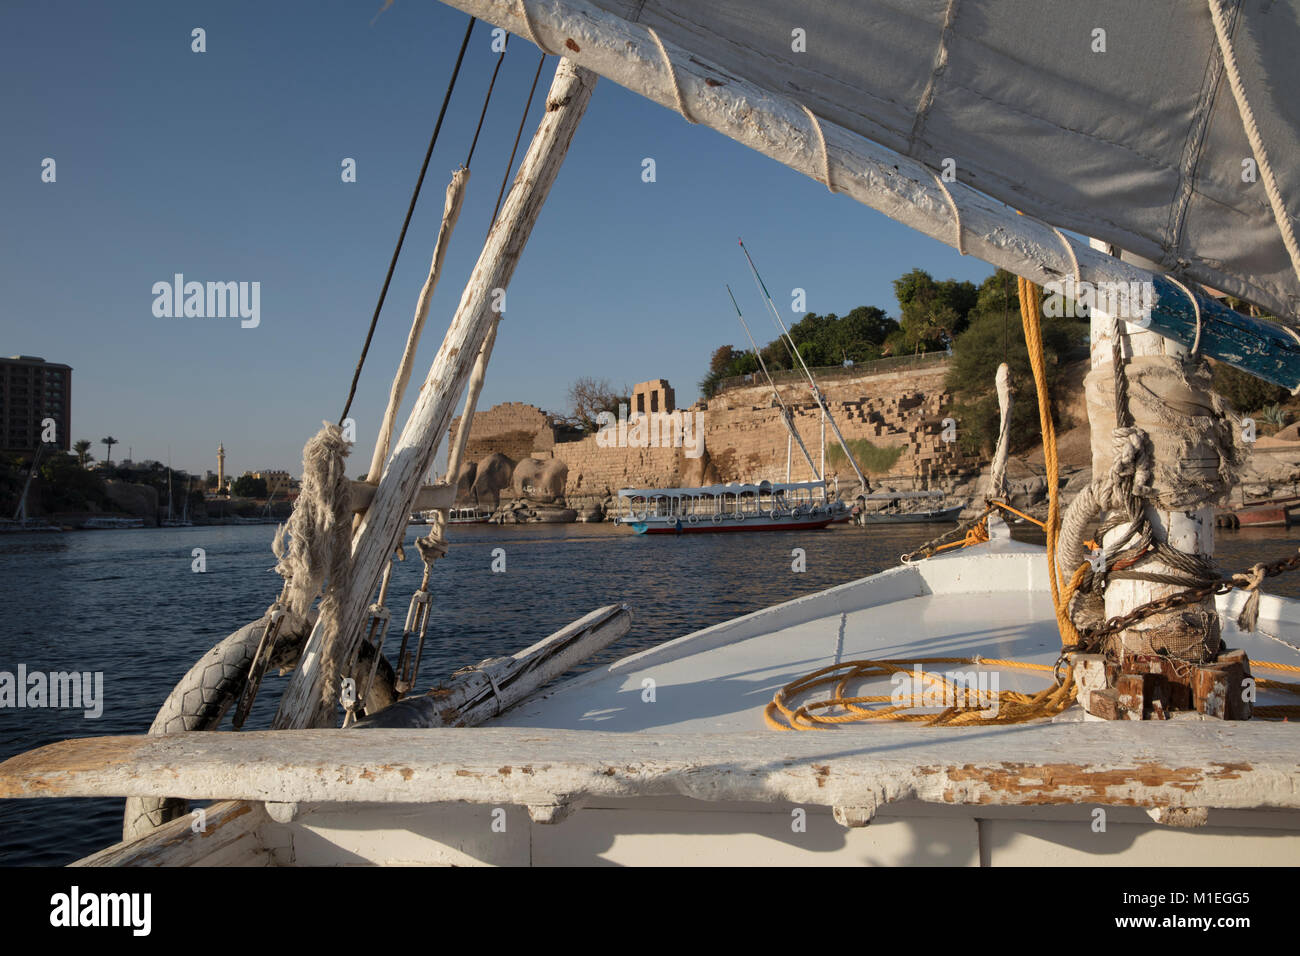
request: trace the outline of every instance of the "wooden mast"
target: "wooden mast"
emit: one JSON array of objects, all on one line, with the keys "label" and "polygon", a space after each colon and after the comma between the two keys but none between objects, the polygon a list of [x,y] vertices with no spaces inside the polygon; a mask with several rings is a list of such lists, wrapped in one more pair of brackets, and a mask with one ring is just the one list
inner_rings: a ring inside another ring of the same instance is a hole
[{"label": "wooden mast", "polygon": [[[596,76],[567,59],[560,59],[547,100],[547,110],[535,134],[498,219],[492,229],[404,429],[395,444],[366,515],[353,538],[351,574],[342,582],[332,582],[325,601],[337,603],[335,615],[322,615],[311,633],[299,665],[286,689],[274,725],[277,729],[332,725],[337,688],[324,688],[327,653],[337,661],[347,660],[360,636],[368,607],[385,566],[397,546],[407,518],[468,379],[473,359],[480,352],[494,318],[490,312],[503,295],[590,99]],[[328,616],[336,617],[337,633],[327,640]]]},{"label": "wooden mast", "polygon": [[[1248,717],[1250,709],[1239,702],[1241,678],[1249,673],[1246,659],[1221,654],[1220,623],[1213,593],[1198,602],[1148,615],[1117,633],[1091,665],[1080,660],[1085,672],[1090,665],[1099,668],[1091,682],[1096,692],[1081,692],[1080,701],[1090,713],[1111,719],[1166,718],[1170,710],[1196,710],[1219,717]],[[1110,472],[1119,450],[1113,348],[1115,334],[1119,336],[1132,410],[1140,389],[1148,404],[1167,398],[1131,368],[1135,363],[1147,369],[1185,367],[1190,350],[1133,322],[1119,321],[1095,304],[1091,309],[1091,370],[1086,391],[1092,438],[1094,485]],[[1206,443],[1178,449],[1153,431],[1166,429],[1163,417],[1151,421],[1149,410],[1133,424],[1146,431],[1147,456],[1180,456],[1163,473],[1159,462],[1137,459],[1137,468],[1151,484],[1140,503],[1153,542],[1208,563],[1214,554],[1214,501],[1188,497],[1190,488],[1167,487],[1198,473],[1231,474],[1232,467],[1219,459],[1231,451],[1212,452]],[[1170,576],[1169,582],[1116,574],[1106,580],[1102,619],[1109,621],[1150,603],[1188,590],[1187,570],[1174,567],[1150,548],[1123,570],[1130,573]],[[1188,416],[1214,406],[1204,383],[1183,370],[1175,408],[1164,406],[1164,414]],[[1102,563],[1111,567],[1118,552],[1134,543],[1123,544],[1130,526],[1126,521],[1101,536]],[[1159,496],[1186,498],[1186,504],[1158,502]],[[1109,245],[1092,239],[1094,249],[1110,249]]]}]

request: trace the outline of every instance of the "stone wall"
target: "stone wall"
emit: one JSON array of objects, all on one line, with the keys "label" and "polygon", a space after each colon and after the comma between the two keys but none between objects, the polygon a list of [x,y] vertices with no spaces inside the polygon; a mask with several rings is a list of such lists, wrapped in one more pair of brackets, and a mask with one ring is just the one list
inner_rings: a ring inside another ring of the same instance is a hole
[{"label": "stone wall", "polygon": [[[949,412],[951,396],[944,387],[946,365],[833,380],[822,385],[828,406],[846,440],[866,439],[877,447],[903,449],[885,477],[921,485],[958,480],[977,473],[980,461],[964,457],[956,443],[943,441],[942,422]],[[708,402],[706,440],[709,455],[720,480],[784,480],[788,434],[768,385],[729,390]],[[779,386],[779,392],[794,414],[795,427],[820,468],[821,416],[807,386]],[[829,422],[826,429],[827,472],[848,481],[854,474],[847,462],[832,465],[830,448],[839,446]],[[798,446],[793,449],[791,479],[808,480],[812,477]]]},{"label": "stone wall", "polygon": [[[668,487],[711,482],[785,480],[787,433],[768,386],[755,386],[729,390],[711,400],[680,411],[681,416],[699,414],[705,440],[705,458],[690,460],[680,447],[600,447],[595,436],[565,442],[551,424],[552,417],[534,406],[513,402],[476,413],[466,461],[475,461],[496,450],[516,461],[528,457],[561,459],[569,466],[566,494],[575,498],[600,497],[626,487]],[[872,475],[873,481],[897,486],[950,484],[978,474],[981,461],[963,456],[957,444],[942,441],[942,419],[948,415],[952,396],[943,388],[947,369],[943,365],[837,379],[822,383],[829,407],[847,440],[866,439],[879,448],[902,448],[887,476]],[[783,400],[791,407],[797,428],[815,462],[820,465],[820,412],[807,386],[780,385]],[[837,443],[829,423],[826,430],[827,472],[849,483],[854,475],[846,461],[834,467],[830,450]],[[790,477],[797,482],[811,478],[807,463],[795,446]]]},{"label": "stone wall", "polygon": [[[463,461],[475,462],[492,453],[500,453],[517,462],[532,455],[534,449],[550,449],[554,444],[554,431],[550,414],[535,406],[520,402],[507,402],[482,410],[476,411]],[[459,428],[460,415],[452,420],[449,432],[450,437],[448,447],[453,445]]]}]

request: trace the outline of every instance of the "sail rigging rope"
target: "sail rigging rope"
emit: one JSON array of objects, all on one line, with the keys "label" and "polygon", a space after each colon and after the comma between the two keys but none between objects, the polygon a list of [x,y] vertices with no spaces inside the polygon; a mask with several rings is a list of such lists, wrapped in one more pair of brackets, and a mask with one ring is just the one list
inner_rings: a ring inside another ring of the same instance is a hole
[{"label": "sail rigging rope", "polygon": [[822,182],[833,195],[837,191],[832,184],[831,167],[826,139],[820,121],[810,108],[801,102],[800,106],[809,118],[820,147],[820,157],[822,161],[823,175]]},{"label": "sail rigging rope", "polygon": [[964,230],[960,210],[954,198],[939,173],[931,170],[937,184],[947,200],[955,220],[956,240],[955,247],[959,253],[964,256],[967,254],[964,247]]},{"label": "sail rigging rope", "polygon": [[498,75],[508,48],[508,37],[498,56],[482,106],[478,121],[464,165],[467,169],[471,167],[472,159],[489,105]]},{"label": "sail rigging rope", "polygon": [[518,0],[517,5],[524,23],[525,30],[528,38],[532,42],[546,55],[555,55],[556,51],[550,49],[542,42],[536,33],[535,28],[528,10],[525,0]]},{"label": "sail rigging rope", "polygon": [[1172,275],[1166,275],[1166,278],[1184,292],[1192,304],[1196,321],[1196,327],[1195,338],[1190,353],[1193,357],[1198,354],[1202,333],[1202,312],[1197,298],[1188,287]]},{"label": "sail rigging rope", "polygon": [[1234,98],[1271,207],[1274,219],[1297,277],[1300,278],[1300,246],[1282,196],[1252,108],[1247,97],[1227,28],[1227,24],[1222,0],[1208,0],[1209,7],[1218,45]]},{"label": "sail rigging rope", "polygon": [[536,70],[516,135],[508,163],[505,169],[489,225],[489,234],[496,221],[513,166],[524,127],[547,54],[543,51]]},{"label": "sail rigging rope", "polygon": [[476,19],[472,16],[466,29],[449,83],[441,106],[391,259],[358,361],[352,379],[348,394],[339,422],[341,426],[349,413],[359,380],[377,324],[418,198],[425,176],[457,79]]},{"label": "sail rigging rope", "polygon": [[699,122],[691,113],[688,108],[682,92],[680,82],[674,64],[657,32],[651,27],[646,27],[647,31],[661,54],[666,65],[678,111],[688,123],[695,124]]}]

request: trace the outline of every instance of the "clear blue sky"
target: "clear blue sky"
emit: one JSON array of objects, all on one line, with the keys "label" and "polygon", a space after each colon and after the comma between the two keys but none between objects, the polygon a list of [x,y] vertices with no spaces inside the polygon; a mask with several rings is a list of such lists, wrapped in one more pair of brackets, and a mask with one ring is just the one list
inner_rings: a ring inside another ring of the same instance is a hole
[{"label": "clear blue sky", "polygon": [[[0,354],[32,354],[73,366],[73,440],[114,435],[137,459],[156,458],[198,472],[214,467],[217,441],[225,442],[228,472],[280,467],[299,474],[302,445],[324,419],[336,420],[467,19],[441,4],[400,0],[376,19],[382,0],[277,3],[45,2],[5,0],[0,19]],[[940,277],[979,280],[993,270],[677,115],[602,79],[514,279],[481,406],[520,400],[562,413],[569,385],[580,376],[607,378],[616,386],[662,377],[672,382],[681,405],[695,400],[712,349],[744,341],[722,283],[729,281],[764,341],[773,335],[735,239],[742,235],[787,316],[792,287],[805,287],[810,311],[842,313],[868,303],[897,314],[890,281],[916,265]],[[465,155],[494,61],[487,24],[477,25],[354,404],[358,427],[357,472],[364,468],[438,229],[446,181]],[[476,153],[469,193],[420,351],[415,381],[423,379],[479,251],[539,51],[513,38]],[[156,318],[151,287],[178,272],[188,280],[261,282],[261,325],[244,330],[236,319]],[[555,60],[548,60],[524,137],[534,128]],[[340,162],[356,158],[358,182],[341,183]],[[191,53],[192,28],[206,29],[207,53]],[[657,183],[641,182],[642,158],[656,159]],[[57,183],[41,182],[43,158],[57,160]]]}]

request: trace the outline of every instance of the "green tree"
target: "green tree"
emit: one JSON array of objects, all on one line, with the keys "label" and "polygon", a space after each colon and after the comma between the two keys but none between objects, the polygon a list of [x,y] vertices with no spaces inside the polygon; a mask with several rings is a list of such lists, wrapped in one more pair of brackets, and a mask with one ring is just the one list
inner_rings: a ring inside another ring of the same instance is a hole
[{"label": "green tree", "polygon": [[949,279],[938,283],[929,273],[919,269],[914,269],[894,282],[894,290],[900,305],[900,327],[905,335],[902,343],[907,352],[924,352],[944,348],[965,330],[969,322],[969,315],[976,305],[978,291],[972,282]]},{"label": "green tree", "polygon": [[[598,417],[601,412],[608,412],[617,416],[619,404],[630,404],[630,395],[616,392],[608,380],[586,377],[576,380],[570,388],[568,397],[572,408],[571,419],[590,432],[598,428]],[[624,385],[624,393],[629,391]]]},{"label": "green tree", "polygon": [[268,495],[267,485],[265,479],[248,475],[243,475],[234,480],[231,487],[232,497],[257,498],[264,498]]},{"label": "green tree", "polygon": [[73,448],[78,458],[79,465],[84,469],[90,461],[95,457],[89,453],[92,446],[92,441],[83,439],[74,443]]},{"label": "green tree", "polygon": [[[999,275],[995,274],[980,287],[986,305],[997,305],[995,312],[973,311],[969,325],[953,344],[954,360],[947,379],[947,386],[955,395],[953,414],[958,421],[958,437],[967,452],[990,455],[996,443],[1000,422],[995,386],[997,367],[1005,360],[1010,368],[1015,399],[1012,410],[1011,451],[1016,452],[1034,446],[1040,439],[1035,387],[1014,290],[1006,293],[1007,314],[1004,313]],[[1042,330],[1048,392],[1052,395],[1062,366],[1087,328],[1087,322],[1064,319],[1044,322]],[[1057,420],[1057,409],[1053,404],[1053,420]]]},{"label": "green tree", "polygon": [[1286,401],[1289,396],[1288,390],[1221,362],[1215,362],[1213,372],[1213,388],[1239,412],[1246,413],[1257,411],[1268,405]]},{"label": "green tree", "polygon": [[102,476],[84,468],[73,454],[58,452],[44,459],[39,467],[41,506],[47,512],[87,510],[93,506],[106,508],[108,501]]}]

